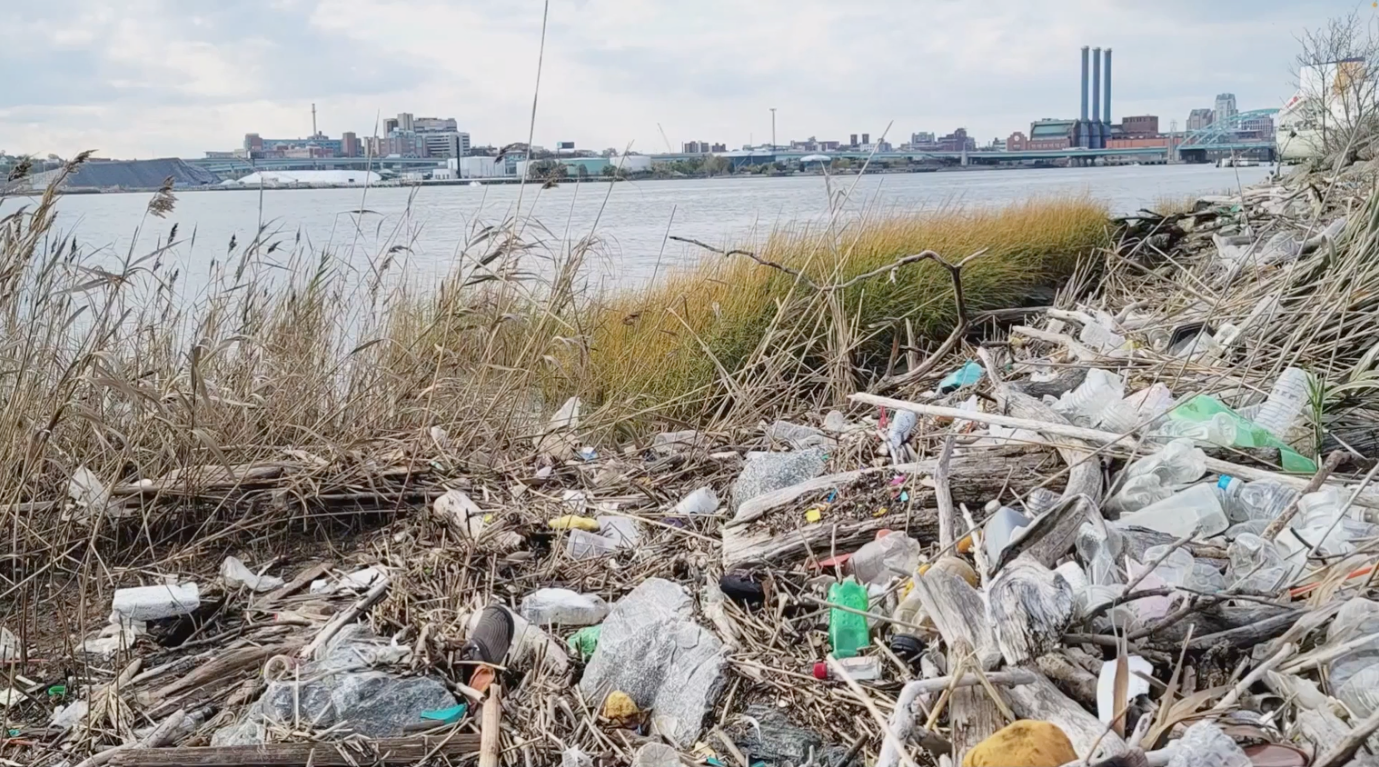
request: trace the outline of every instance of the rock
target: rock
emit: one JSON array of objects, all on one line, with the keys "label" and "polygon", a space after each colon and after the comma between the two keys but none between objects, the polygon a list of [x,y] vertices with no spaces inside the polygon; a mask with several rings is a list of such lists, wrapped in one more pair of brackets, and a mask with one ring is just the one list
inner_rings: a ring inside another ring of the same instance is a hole
[{"label": "rock", "polygon": [[682,767],[677,750],[665,745],[657,743],[649,743],[638,749],[634,756],[632,767]]},{"label": "rock", "polygon": [[723,688],[726,659],[722,642],[712,633],[692,621],[693,600],[682,587],[664,579],[652,578],[644,582],[616,604],[602,626],[599,642],[579,685],[586,698],[601,700],[615,690],[625,692],[641,710],[650,710],[655,728],[682,746],[692,746],[702,729],[703,719],[711,710]]},{"label": "rock", "polygon": [[1014,765],[1025,767],[1057,767],[1077,760],[1078,756],[1066,734],[1058,727],[1050,722],[1033,720],[1018,720],[996,732],[968,751],[962,762],[963,767],[1010,767]]},{"label": "rock", "polygon": [[1188,729],[1182,738],[1175,742],[1175,748],[1168,762],[1168,767],[1251,767],[1252,761],[1236,743],[1211,722],[1199,722]]},{"label": "rock", "polygon": [[811,448],[831,448],[837,445],[835,440],[827,436],[821,431],[812,427],[792,423],[787,421],[778,420],[764,430],[765,435],[773,442],[779,442],[788,445],[795,450],[803,450]]},{"label": "rock", "polygon": [[736,744],[751,763],[764,762],[769,765],[784,764],[802,765],[811,763],[818,764],[836,764],[847,748],[828,744],[818,732],[794,724],[783,710],[769,704],[752,704],[729,731]]},{"label": "rock", "polygon": [[744,466],[732,488],[732,500],[736,506],[752,498],[802,482],[817,476],[823,471],[827,456],[822,449],[814,448],[809,450],[790,453],[777,453],[755,452],[749,453]]}]

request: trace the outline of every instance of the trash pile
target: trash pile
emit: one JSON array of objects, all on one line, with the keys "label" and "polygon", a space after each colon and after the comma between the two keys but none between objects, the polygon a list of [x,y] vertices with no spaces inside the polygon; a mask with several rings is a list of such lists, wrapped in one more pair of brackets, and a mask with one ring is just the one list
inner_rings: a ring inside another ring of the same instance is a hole
[{"label": "trash pile", "polygon": [[[1372,405],[1379,372],[1379,199],[1369,196],[1375,169],[1358,165],[1336,176],[1292,176],[1233,197],[1203,198],[1191,213],[1129,218],[1093,288],[1069,286],[1054,307],[1034,308],[958,354],[944,371],[899,392],[857,393],[836,409],[744,428],[673,430],[626,444],[584,443],[577,399],[558,409],[522,460],[452,477],[423,513],[391,523],[343,557],[268,566],[226,557],[213,578],[173,577],[115,591],[108,625],[77,640],[95,681],[73,687],[16,671],[8,681],[9,743],[25,764],[62,765],[512,763],[578,765],[1103,765],[1356,765],[1379,763],[1379,599],[1372,585],[1379,547],[1379,408]],[[23,642],[4,631],[0,655],[19,669]]]}]

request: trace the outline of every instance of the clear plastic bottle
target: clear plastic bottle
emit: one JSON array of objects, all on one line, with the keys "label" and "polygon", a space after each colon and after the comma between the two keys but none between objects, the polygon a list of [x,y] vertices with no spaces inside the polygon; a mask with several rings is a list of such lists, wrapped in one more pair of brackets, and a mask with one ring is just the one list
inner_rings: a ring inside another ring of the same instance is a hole
[{"label": "clear plastic bottle", "polygon": [[1291,575],[1291,571],[1286,562],[1286,551],[1273,542],[1265,540],[1258,535],[1246,533],[1236,537],[1228,547],[1231,581],[1233,586],[1253,591],[1270,592],[1280,589],[1287,583]]},{"label": "clear plastic bottle", "polygon": [[1099,352],[1108,353],[1118,350],[1125,345],[1127,339],[1099,322],[1091,322],[1083,325],[1079,335],[1079,341]]},{"label": "clear plastic bottle", "polygon": [[1184,438],[1224,446],[1231,446],[1235,444],[1238,432],[1235,421],[1226,413],[1217,413],[1203,421],[1192,421],[1170,418],[1163,421],[1155,428],[1155,436],[1160,439],[1179,439]]},{"label": "clear plastic bottle", "polygon": [[1090,426],[1097,424],[1108,406],[1122,399],[1124,387],[1123,381],[1113,373],[1097,368],[1090,368],[1085,379],[1076,389],[1062,395],[1053,409],[1080,424]]},{"label": "clear plastic bottle", "polygon": [[1075,547],[1079,557],[1086,565],[1086,577],[1093,586],[1113,585],[1123,583],[1116,565],[1124,548],[1122,533],[1113,526],[1106,526],[1104,534],[1101,527],[1088,522],[1083,524],[1079,529],[1075,541]]},{"label": "clear plastic bottle", "polygon": [[866,544],[853,554],[850,561],[853,573],[862,584],[875,584],[897,577],[904,577],[914,572],[921,560],[923,548],[919,542],[899,532],[893,532]]},{"label": "clear plastic bottle", "polygon": [[1298,368],[1286,368],[1276,381],[1268,397],[1259,410],[1254,422],[1279,438],[1283,438],[1301,414],[1309,399],[1310,377],[1306,372]]},{"label": "clear plastic bottle", "polygon": [[1139,510],[1172,496],[1175,491],[1173,485],[1165,486],[1157,474],[1152,473],[1144,475],[1131,477],[1125,481],[1112,497],[1106,503],[1107,510],[1119,513],[1127,513]]},{"label": "clear plastic bottle", "polygon": [[1272,520],[1278,517],[1298,495],[1297,490],[1272,480],[1259,480],[1248,482],[1223,474],[1219,479],[1217,485],[1221,492],[1223,507],[1231,521],[1237,523],[1253,520]]},{"label": "clear plastic bottle", "polygon": [[1153,474],[1165,485],[1185,485],[1198,481],[1206,473],[1206,456],[1203,450],[1196,447],[1190,439],[1176,439],[1168,443],[1154,453],[1132,462],[1125,470],[1126,477],[1135,477]]},{"label": "clear plastic bottle", "polygon": [[1026,515],[1032,519],[1049,511],[1058,505],[1062,498],[1060,493],[1041,487],[1032,490],[1025,496],[1023,505]]},{"label": "clear plastic bottle", "polygon": [[1229,527],[1229,521],[1222,508],[1214,483],[1200,483],[1138,511],[1121,517],[1118,523],[1122,526],[1136,526],[1159,531],[1177,537],[1192,535],[1207,537],[1221,533]]}]

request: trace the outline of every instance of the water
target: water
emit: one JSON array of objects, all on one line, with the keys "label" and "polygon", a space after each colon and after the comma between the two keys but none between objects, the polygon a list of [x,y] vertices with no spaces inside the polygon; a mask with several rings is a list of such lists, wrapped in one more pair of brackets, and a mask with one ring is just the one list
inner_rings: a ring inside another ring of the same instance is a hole
[{"label": "water", "polygon": [[[405,188],[286,190],[181,193],[174,213],[162,220],[144,216],[148,194],[71,195],[60,199],[58,224],[85,248],[115,259],[129,253],[137,224],[143,219],[145,229],[133,251],[146,252],[176,223],[183,241],[195,230],[195,242],[185,242],[170,257],[180,261],[193,287],[215,258],[224,258],[232,235],[241,246],[253,238],[261,220],[281,243],[280,256],[299,242],[315,253],[327,248],[345,270],[363,274],[390,248],[412,282],[426,285],[447,273],[477,226],[499,223],[518,212],[519,187],[512,185]],[[716,245],[752,243],[778,225],[826,222],[830,207],[823,177],[760,177],[569,184],[545,190],[529,184],[522,192],[520,214],[527,236],[553,244],[573,242],[592,234],[599,240],[587,274],[593,283],[627,286],[646,283],[668,268],[698,260],[703,250],[665,239],[669,233]],[[949,205],[998,205],[1042,196],[1085,195],[1105,202],[1114,213],[1130,213],[1161,198],[1224,192],[1265,179],[1269,168],[1222,169],[1201,165],[1182,165],[894,174],[832,178],[834,193],[853,188],[843,207],[846,212],[931,209]],[[0,212],[12,209],[19,199],[0,202]]]}]

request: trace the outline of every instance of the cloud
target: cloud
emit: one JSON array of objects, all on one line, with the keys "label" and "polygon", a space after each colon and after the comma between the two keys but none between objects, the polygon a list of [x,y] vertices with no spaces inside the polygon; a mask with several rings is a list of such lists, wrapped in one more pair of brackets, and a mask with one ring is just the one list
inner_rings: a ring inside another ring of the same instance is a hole
[{"label": "cloud", "polygon": [[[1290,95],[1296,32],[1352,10],[1350,1],[1166,0],[1153,4],[1083,0],[1041,1],[879,0],[850,4],[827,0],[696,0],[550,0],[535,135],[538,144],[570,139],[585,147],[625,146],[656,152],[694,138],[739,144],[770,137],[770,107],[777,107],[778,140],[880,132],[890,123],[892,137],[964,126],[984,140],[1026,128],[1033,119],[1077,114],[1079,46],[1092,43],[1115,48],[1113,114],[1160,114],[1163,127],[1223,92],[1235,92],[1242,109],[1277,106]],[[539,0],[47,0],[11,12],[0,70],[22,73],[0,92],[0,150],[68,154],[90,147],[110,156],[199,155],[203,150],[237,147],[245,132],[293,136],[309,133],[312,102],[327,133],[371,133],[381,116],[399,112],[456,117],[479,144],[526,139],[543,25]]]}]

